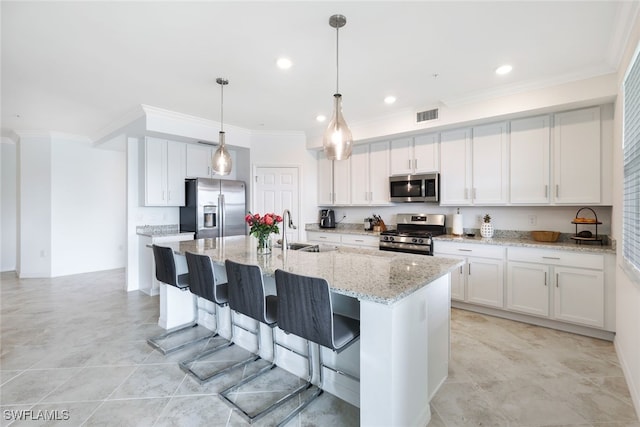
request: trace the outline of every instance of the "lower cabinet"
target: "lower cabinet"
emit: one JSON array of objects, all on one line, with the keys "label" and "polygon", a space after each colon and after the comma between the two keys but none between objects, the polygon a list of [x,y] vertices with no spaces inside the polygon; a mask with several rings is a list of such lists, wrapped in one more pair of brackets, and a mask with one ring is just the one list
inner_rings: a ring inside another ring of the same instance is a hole
[{"label": "lower cabinet", "polygon": [[461,259],[466,263],[451,274],[451,289],[452,299],[465,302],[498,308],[502,308],[504,304],[504,270],[505,248],[501,246],[494,246],[438,241],[434,243],[434,255],[439,256]]},{"label": "lower cabinet", "polygon": [[506,309],[514,311],[594,327],[601,328],[605,327],[605,297],[604,256],[596,254],[584,254],[523,248],[508,248],[507,287],[507,300]]},{"label": "lower cabinet", "polygon": [[376,235],[354,234],[347,233],[323,232],[307,231],[307,240],[310,242],[318,242],[332,244],[358,247],[377,248],[379,247],[379,237]]}]

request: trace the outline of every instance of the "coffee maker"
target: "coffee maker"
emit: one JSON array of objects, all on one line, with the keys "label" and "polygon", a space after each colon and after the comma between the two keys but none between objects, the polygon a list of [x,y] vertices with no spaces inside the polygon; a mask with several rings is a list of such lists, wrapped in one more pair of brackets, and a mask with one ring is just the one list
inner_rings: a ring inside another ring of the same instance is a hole
[{"label": "coffee maker", "polygon": [[333,210],[331,209],[321,209],[320,212],[320,216],[319,227],[322,228],[336,228],[335,214]]}]

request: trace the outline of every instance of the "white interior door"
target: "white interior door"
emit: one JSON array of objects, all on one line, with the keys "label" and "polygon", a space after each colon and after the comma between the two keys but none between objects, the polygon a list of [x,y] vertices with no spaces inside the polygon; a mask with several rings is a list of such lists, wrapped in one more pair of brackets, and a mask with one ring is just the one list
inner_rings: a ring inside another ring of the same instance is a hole
[{"label": "white interior door", "polygon": [[285,223],[281,224],[281,233],[283,226],[287,232],[287,238],[289,242],[299,241],[299,231],[304,225],[300,223],[299,188],[299,167],[256,167],[253,212],[263,214],[269,212],[273,212],[277,214],[282,215],[285,209],[289,209],[291,213],[293,221],[298,228],[295,230],[287,228]]}]

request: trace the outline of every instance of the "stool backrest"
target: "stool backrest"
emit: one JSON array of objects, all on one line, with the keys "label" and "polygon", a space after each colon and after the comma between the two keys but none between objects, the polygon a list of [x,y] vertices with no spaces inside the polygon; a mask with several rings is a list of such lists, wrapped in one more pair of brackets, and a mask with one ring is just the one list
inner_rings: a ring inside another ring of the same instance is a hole
[{"label": "stool backrest", "polygon": [[152,247],[154,256],[155,263],[156,279],[161,282],[178,287],[178,284],[174,255],[171,248],[159,246],[154,244]]},{"label": "stool backrest", "polygon": [[333,312],[329,285],[325,279],[300,275],[277,269],[275,273],[276,286],[278,298],[278,308],[277,325],[284,331],[306,339],[331,349],[335,350],[333,324]]},{"label": "stool backrest", "polygon": [[227,303],[226,299],[218,298],[217,285],[218,285],[214,271],[212,260],[209,256],[187,252],[185,254],[189,276],[189,286],[191,293],[212,302],[219,304]]},{"label": "stool backrest", "polygon": [[273,323],[273,320],[267,319],[266,310],[265,292],[261,268],[256,265],[238,263],[230,260],[226,260],[225,264],[227,275],[229,306],[231,309],[266,324]]}]

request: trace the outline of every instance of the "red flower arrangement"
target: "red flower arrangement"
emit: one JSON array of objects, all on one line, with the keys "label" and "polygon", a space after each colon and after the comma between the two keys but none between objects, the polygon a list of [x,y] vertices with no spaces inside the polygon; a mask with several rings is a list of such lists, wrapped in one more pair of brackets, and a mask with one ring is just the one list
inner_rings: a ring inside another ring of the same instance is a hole
[{"label": "red flower arrangement", "polygon": [[283,221],[282,217],[273,213],[267,213],[262,216],[259,214],[252,214],[249,212],[245,217],[245,221],[250,227],[250,235],[253,235],[258,238],[260,246],[263,247],[268,238],[270,233],[279,233],[278,223]]}]

